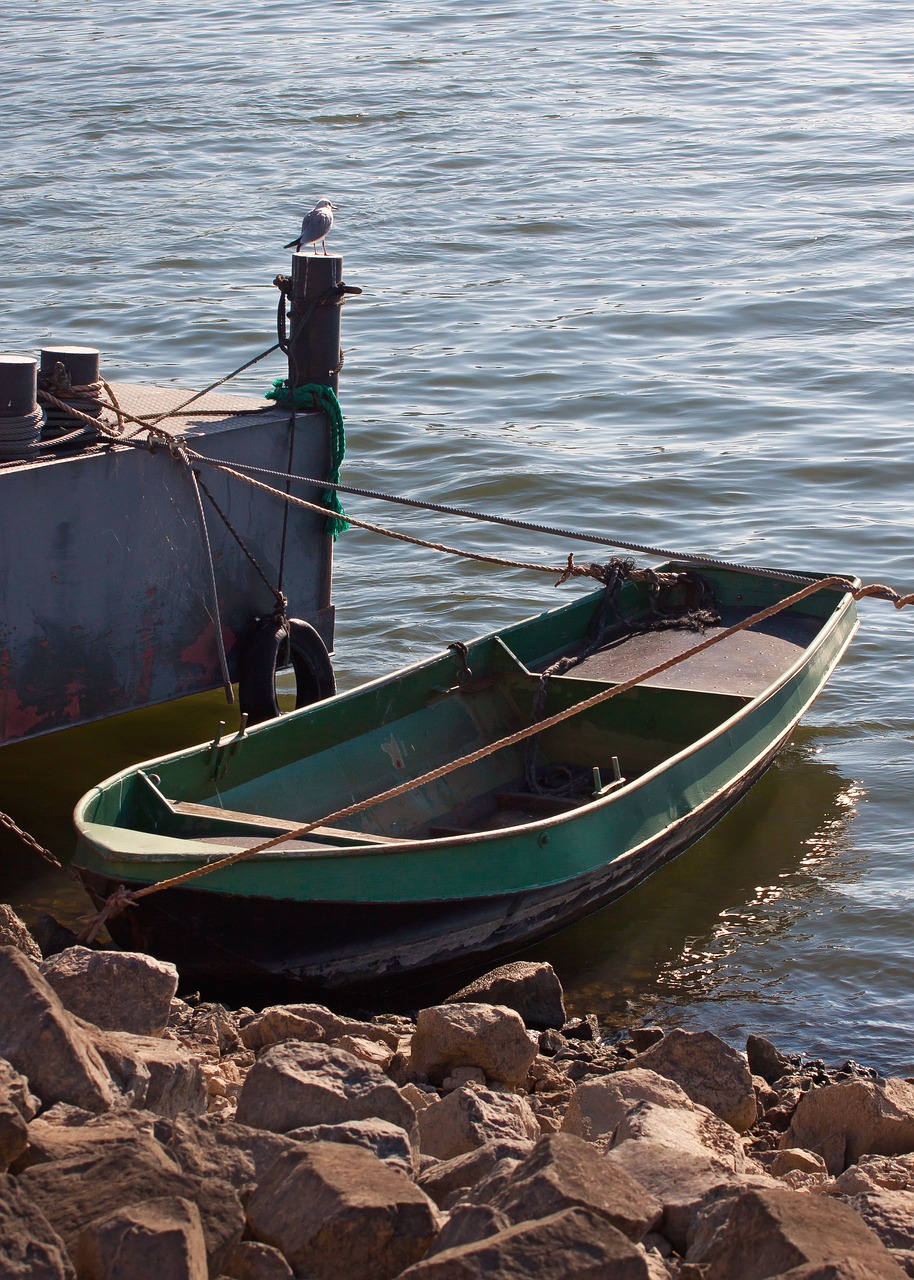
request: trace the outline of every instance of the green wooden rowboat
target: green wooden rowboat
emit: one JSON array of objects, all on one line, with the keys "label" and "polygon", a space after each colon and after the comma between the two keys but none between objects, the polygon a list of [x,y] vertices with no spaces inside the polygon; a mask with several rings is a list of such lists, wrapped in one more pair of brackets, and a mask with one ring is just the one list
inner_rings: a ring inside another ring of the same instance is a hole
[{"label": "green wooden rowboat", "polygon": [[[858,625],[851,593],[831,587],[544,731],[532,760],[529,742],[513,745],[416,788],[175,888],[147,895],[108,924],[116,942],[175,961],[185,976],[233,980],[279,975],[324,990],[439,973],[447,966],[514,950],[613,900],[690,845],[734,805],[771,762],[842,656]],[[607,691],[796,592],[797,578],[715,567],[696,579],[685,565],[667,565],[661,606],[648,583],[627,580],[606,614],[606,592],[593,590],[570,603],[438,656],[224,740],[179,752],[118,773],[82,798],[75,813],[79,842],[74,865],[98,905],[121,883],[134,890],[213,862],[385,791],[531,725],[539,692],[539,720]],[[696,580],[712,589],[718,621],[689,630],[690,593]],[[585,653],[583,660],[543,682],[540,674],[564,656]]]}]

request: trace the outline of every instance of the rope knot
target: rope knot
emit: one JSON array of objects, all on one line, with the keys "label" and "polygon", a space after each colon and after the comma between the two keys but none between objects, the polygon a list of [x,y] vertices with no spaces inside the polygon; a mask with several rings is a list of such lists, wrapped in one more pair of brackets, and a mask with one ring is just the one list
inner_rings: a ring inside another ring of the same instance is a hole
[{"label": "rope knot", "polygon": [[88,945],[94,942],[99,931],[110,919],[118,915],[137,901],[139,895],[121,884],[109,895],[100,911],[88,920],[77,940],[81,945]]}]

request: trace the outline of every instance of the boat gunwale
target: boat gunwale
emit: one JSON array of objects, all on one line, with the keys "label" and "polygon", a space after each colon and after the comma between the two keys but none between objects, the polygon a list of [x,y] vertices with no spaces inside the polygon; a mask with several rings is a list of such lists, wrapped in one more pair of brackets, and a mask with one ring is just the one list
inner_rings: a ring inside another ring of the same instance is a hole
[{"label": "boat gunwale", "polygon": [[[440,855],[452,847],[458,853],[468,846],[487,845],[502,839],[549,832],[583,816],[588,817],[628,798],[750,716],[807,667],[814,653],[825,644],[855,603],[851,590],[841,593],[832,612],[823,618],[814,638],[776,679],[747,701],[713,729],[606,796],[593,799],[568,812],[508,827],[423,839],[321,847],[282,853],[281,846],[251,856],[246,860],[264,870],[273,861],[301,861],[302,865],[328,860],[427,851]],[[91,845],[101,861],[115,861],[143,866],[179,862],[182,858],[201,866],[221,860],[242,848],[229,845],[211,846],[212,856],[198,850],[166,853],[122,851],[100,839],[90,828],[106,831],[133,830],[129,828],[89,822],[81,815],[95,796],[148,767],[196,755],[208,745],[203,743],[123,769],[85,794],[76,807],[73,819],[81,838]],[[849,646],[860,624],[857,619],[810,697],[774,741],[783,742],[821,692]],[[446,650],[336,696],[345,699],[396,680],[404,673],[426,668],[447,656]],[[474,644],[483,642],[546,615],[540,613],[477,638]],[[770,743],[751,763],[732,777],[729,784],[751,770],[771,749]],[[580,605],[586,595],[545,612],[555,615]],[[657,838],[653,836],[618,855],[613,862],[632,856],[644,845]],[[689,812],[700,812],[723,790],[722,786]],[[250,729],[252,734],[278,723],[274,718]],[[225,888],[209,889],[202,884],[199,889],[214,894],[227,893]],[[683,818],[678,818],[662,830],[674,828]],[[312,708],[304,708],[290,715],[304,715]],[[205,846],[205,838],[186,842]],[[574,681],[576,677],[568,674],[557,679]],[[568,876],[542,884],[560,884]],[[861,580],[849,579],[856,588]]]}]

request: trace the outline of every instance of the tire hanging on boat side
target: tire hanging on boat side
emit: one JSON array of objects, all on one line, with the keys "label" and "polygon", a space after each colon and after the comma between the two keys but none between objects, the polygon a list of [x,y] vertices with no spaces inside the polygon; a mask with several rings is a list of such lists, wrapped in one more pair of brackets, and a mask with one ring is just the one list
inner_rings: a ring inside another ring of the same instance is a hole
[{"label": "tire hanging on boat side", "polygon": [[301,708],[328,697],[336,692],[336,683],[330,656],[318,632],[308,622],[298,619],[278,620],[271,618],[263,621],[249,638],[241,656],[239,676],[239,704],[241,713],[247,713],[250,725],[282,715],[276,692],[276,673],[278,667],[291,664],[294,672],[296,689],[295,709]]}]

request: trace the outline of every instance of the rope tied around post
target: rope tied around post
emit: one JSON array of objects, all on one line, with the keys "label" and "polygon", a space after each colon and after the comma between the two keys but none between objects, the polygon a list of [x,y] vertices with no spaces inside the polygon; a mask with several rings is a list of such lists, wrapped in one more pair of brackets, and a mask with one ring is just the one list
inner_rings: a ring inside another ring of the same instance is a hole
[{"label": "rope tied around post", "polygon": [[350,525],[336,489],[340,479],[340,471],[346,450],[345,425],[340,403],[333,389],[321,384],[311,383],[295,387],[293,396],[289,378],[275,378],[271,390],[265,393],[265,398],[274,400],[278,407],[300,410],[316,410],[326,415],[330,430],[330,470],[328,478],[329,487],[322,496],[324,502],[329,509],[326,531],[335,541]]}]

